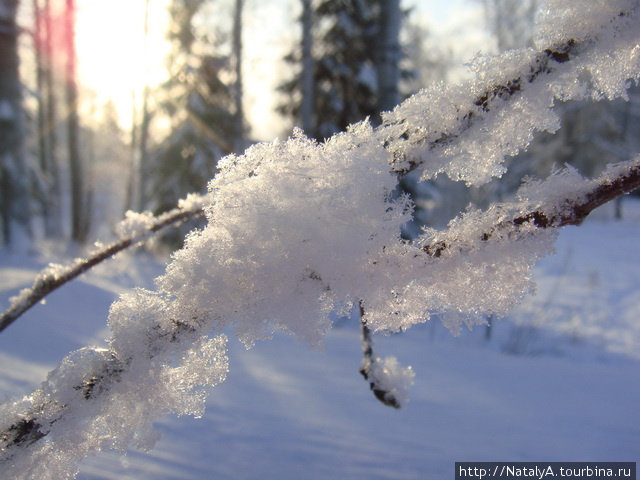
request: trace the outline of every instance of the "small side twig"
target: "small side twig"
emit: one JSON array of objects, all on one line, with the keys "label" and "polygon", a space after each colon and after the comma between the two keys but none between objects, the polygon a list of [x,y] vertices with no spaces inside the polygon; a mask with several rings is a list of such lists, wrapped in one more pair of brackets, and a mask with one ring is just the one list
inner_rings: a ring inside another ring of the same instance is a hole
[{"label": "small side twig", "polygon": [[199,217],[205,213],[200,206],[189,209],[176,208],[159,216],[144,232],[134,234],[113,243],[95,252],[85,259],[76,259],[69,268],[60,273],[43,273],[38,276],[26,295],[20,297],[13,305],[0,315],[0,332],[4,330],[34,305],[39,302],[50,293],[105,260],[125,249],[143,240],[146,235],[157,232],[168,226],[181,224],[189,219]]},{"label": "small side twig", "polygon": [[[594,181],[594,186],[590,191],[577,196],[577,198],[567,198],[562,205],[552,205],[549,212],[543,208],[523,214],[495,225],[480,236],[483,241],[489,241],[499,230],[528,225],[532,225],[540,229],[557,228],[569,225],[580,225],[592,211],[608,202],[640,187],[640,157],[621,166],[628,165],[627,169],[620,172],[615,178],[611,179],[605,174]],[[441,241],[433,244],[423,246],[422,250],[431,257],[439,257],[445,252],[456,246],[452,243],[447,241]]]},{"label": "small side twig", "polygon": [[376,364],[380,360],[373,355],[373,344],[371,332],[364,320],[364,309],[361,301],[359,305],[362,340],[363,357],[359,371],[366,381],[368,381],[371,390],[377,399],[385,405],[397,409],[401,408],[401,404],[395,396],[389,391],[379,384],[374,374],[373,369]]}]

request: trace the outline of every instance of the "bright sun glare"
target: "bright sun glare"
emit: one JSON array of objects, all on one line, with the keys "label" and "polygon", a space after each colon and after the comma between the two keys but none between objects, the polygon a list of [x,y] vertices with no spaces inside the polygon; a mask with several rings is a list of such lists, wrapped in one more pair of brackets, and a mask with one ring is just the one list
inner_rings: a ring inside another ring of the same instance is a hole
[{"label": "bright sun glare", "polygon": [[151,0],[149,16],[149,32],[147,44],[145,46],[144,25],[145,1],[111,0],[107,2],[92,0],[78,0],[76,30],[79,81],[94,92],[99,104],[110,100],[114,103],[123,126],[129,126],[131,122],[134,95],[138,103],[146,80],[151,85],[158,84],[166,76],[165,59],[169,46],[165,40],[165,34],[167,23],[166,0]]},{"label": "bright sun glare", "polygon": [[[159,84],[166,76],[166,58],[170,48],[166,38],[169,0],[150,0],[149,32],[145,46],[144,25],[145,0],[112,0],[108,2],[95,0],[78,0],[76,30],[79,80],[96,95],[95,99],[97,106],[110,100],[115,104],[122,126],[127,128],[131,125],[133,102],[140,104],[145,81],[152,86]],[[274,90],[278,80],[278,63],[286,53],[292,40],[290,30],[294,30],[295,19],[285,7],[289,0],[270,0],[250,1],[245,5],[244,26],[244,57],[245,111],[255,139],[270,139],[281,132],[282,119],[274,113]],[[274,20],[267,24],[263,21],[266,16]]]}]

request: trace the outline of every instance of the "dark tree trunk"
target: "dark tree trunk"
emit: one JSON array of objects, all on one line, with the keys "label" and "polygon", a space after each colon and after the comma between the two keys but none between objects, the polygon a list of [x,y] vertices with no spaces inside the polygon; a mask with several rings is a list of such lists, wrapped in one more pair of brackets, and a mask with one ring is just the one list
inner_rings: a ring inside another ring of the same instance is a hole
[{"label": "dark tree trunk", "polygon": [[13,232],[13,226],[14,220],[28,227],[29,213],[27,168],[24,163],[23,150],[23,119],[21,87],[19,72],[18,38],[19,32],[16,22],[16,17],[18,4],[18,0],[0,0],[0,221],[2,225],[2,239],[5,244],[11,243]]},{"label": "dark tree trunk", "polygon": [[137,210],[137,203],[139,184],[140,183],[139,176],[138,138],[138,130],[139,128],[137,124],[138,118],[136,104],[137,99],[134,92],[132,92],[132,103],[133,107],[131,120],[130,143],[130,159],[125,204],[125,211],[130,210]]},{"label": "dark tree trunk", "polygon": [[37,126],[38,156],[40,168],[45,178],[44,195],[42,206],[45,223],[45,230],[48,223],[47,219],[50,217],[49,206],[47,195],[48,188],[46,179],[48,168],[48,146],[47,142],[48,138],[46,131],[46,101],[44,93],[46,91],[45,78],[44,54],[45,56],[44,46],[47,41],[45,36],[43,12],[39,0],[33,0],[33,11],[35,27],[34,36],[34,51],[36,67],[36,74],[37,96],[38,103],[37,110]]},{"label": "dark tree trunk", "polygon": [[[135,193],[133,197],[134,201],[133,205],[133,209],[139,211],[144,210],[146,202],[147,184],[146,180],[149,167],[149,132],[151,121],[151,114],[149,110],[149,98],[150,92],[146,77],[142,93],[142,117],[139,132],[139,143],[138,158],[133,167],[136,171],[133,177],[136,182],[133,190]],[[145,0],[144,29],[144,43],[145,57],[143,60],[145,67],[145,77],[147,64],[146,53],[148,45],[149,23],[149,0]]]},{"label": "dark tree trunk", "polygon": [[42,207],[45,235],[50,238],[60,237],[61,233],[60,190],[60,183],[56,152],[57,141],[56,132],[56,103],[53,70],[52,26],[49,0],[45,0],[43,6],[40,0],[33,0],[35,27],[35,54],[38,95],[38,138],[40,166],[44,180],[42,196]]},{"label": "dark tree trunk", "polygon": [[57,148],[58,144],[57,129],[58,124],[57,115],[57,103],[54,71],[53,26],[50,0],[44,0],[44,7],[43,11],[45,35],[44,53],[43,58],[45,62],[44,81],[46,88],[46,106],[47,116],[46,127],[48,138],[48,163],[50,179],[50,193],[49,200],[51,204],[50,209],[52,218],[51,225],[51,234],[55,237],[62,236],[61,189],[61,183]]},{"label": "dark tree trunk", "polygon": [[312,54],[312,31],[313,25],[312,0],[302,0],[303,7],[302,22],[302,81],[301,89],[302,93],[301,108],[301,121],[302,127],[308,137],[315,137],[314,118],[314,62]]},{"label": "dark tree trunk", "polygon": [[378,108],[379,112],[391,110],[400,102],[399,88],[398,88],[400,76],[399,71],[400,50],[399,37],[402,13],[399,0],[382,0],[379,24],[379,29],[380,33],[379,37],[380,45],[376,63],[378,83]]},{"label": "dark tree trunk", "polygon": [[66,0],[65,22],[66,44],[66,87],[67,117],[68,150],[70,171],[71,193],[71,238],[81,244],[85,241],[88,233],[85,218],[85,197],[83,181],[83,168],[79,145],[78,91],[76,80],[76,62],[75,39],[75,0]]},{"label": "dark tree trunk", "polygon": [[235,0],[233,26],[233,58],[236,78],[235,81],[234,98],[235,108],[234,118],[235,122],[235,130],[234,149],[238,154],[244,149],[244,122],[243,99],[242,53],[243,46],[242,37],[242,15],[244,4],[244,0]]}]

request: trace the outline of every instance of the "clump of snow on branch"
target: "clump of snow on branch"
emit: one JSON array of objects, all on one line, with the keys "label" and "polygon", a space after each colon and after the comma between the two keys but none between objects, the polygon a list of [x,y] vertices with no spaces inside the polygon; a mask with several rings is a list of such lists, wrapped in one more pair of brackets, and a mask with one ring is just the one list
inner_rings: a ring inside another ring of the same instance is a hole
[{"label": "clump of snow on branch", "polygon": [[[232,324],[241,339],[248,344],[282,330],[294,333],[307,342],[317,343],[330,326],[329,315],[337,303],[354,302],[365,296],[377,279],[375,259],[400,241],[400,228],[410,217],[410,205],[405,197],[391,198],[398,179],[388,171],[389,155],[382,145],[371,141],[372,129],[368,123],[361,123],[323,143],[315,143],[298,131],[288,141],[257,145],[243,155],[228,157],[220,167],[222,172],[211,182],[212,205],[207,208],[208,225],[205,229],[188,236],[185,249],[177,253],[174,260],[158,283],[162,290],[172,293],[176,300],[207,317],[219,328]],[[184,318],[184,323],[193,324],[192,318]]]},{"label": "clump of snow on branch", "polygon": [[130,210],[125,213],[125,219],[120,222],[116,225],[116,232],[120,238],[137,237],[141,235],[148,234],[150,228],[154,223],[156,219],[152,212],[148,211],[142,212],[137,212]]},{"label": "clump of snow on branch", "polygon": [[204,209],[209,202],[208,196],[204,194],[189,193],[185,198],[178,200],[178,208],[159,216],[154,216],[151,211],[137,212],[130,210],[125,213],[125,218],[116,225],[116,233],[122,239],[130,238],[139,239],[144,239],[150,235],[157,229],[158,223],[166,219],[168,216],[182,212],[195,212]]},{"label": "clump of snow on branch", "polygon": [[411,366],[404,367],[394,356],[391,356],[382,358],[376,357],[372,362],[368,369],[369,381],[374,384],[379,391],[383,392],[388,401],[391,401],[399,408],[403,406],[408,402],[409,396],[409,390],[414,382],[415,373]]},{"label": "clump of snow on branch", "polygon": [[[553,251],[554,234],[529,222],[511,223],[512,218],[562,198],[561,191],[583,192],[591,184],[570,171],[559,172],[543,183],[529,182],[513,202],[492,206],[486,211],[468,210],[442,231],[428,229],[412,243],[400,237],[401,226],[411,218],[412,206],[407,197],[396,195],[397,174],[412,161],[421,162],[425,178],[442,173],[478,185],[503,172],[503,158],[526,147],[535,131],[558,129],[558,117],[550,110],[555,100],[603,95],[609,98],[623,96],[628,81],[639,77],[637,1],[553,1],[548,4],[564,17],[551,21],[565,33],[542,29],[539,43],[548,49],[570,37],[580,43],[568,62],[551,60],[530,83],[526,78],[543,60],[532,50],[513,51],[499,57],[478,59],[476,79],[460,86],[423,91],[385,116],[383,125],[376,130],[364,121],[320,144],[297,132],[286,141],[255,145],[239,156],[225,157],[203,203],[209,224],[190,234],[152,290],[137,289],[119,298],[109,313],[109,349],[85,349],[69,355],[32,396],[4,406],[0,417],[0,458],[8,477],[70,479],[80,458],[105,448],[152,445],[151,421],[166,413],[202,415],[206,391],[201,387],[222,382],[228,369],[222,330],[231,326],[246,346],[284,330],[311,344],[318,344],[331,326],[330,312],[361,303],[365,324],[373,330],[401,331],[439,312],[452,332],[481,321],[479,314],[503,314],[532,289],[531,269],[538,258]],[[374,374],[401,398],[413,374],[387,359]],[[146,214],[131,214],[122,226],[123,234],[136,234],[149,226]],[[487,92],[520,77],[519,89],[492,97]],[[182,205],[199,206],[204,197],[192,197]],[[477,101],[487,94],[487,104]]]},{"label": "clump of snow on branch", "polygon": [[47,267],[40,272],[34,280],[32,287],[22,289],[17,295],[13,296],[9,299],[10,305],[10,309],[24,302],[33,293],[33,289],[36,288],[38,284],[49,282],[54,282],[63,276],[67,270],[76,266],[82,260],[78,260],[70,265],[64,265],[53,263],[49,263]]},{"label": "clump of snow on branch", "polygon": [[185,198],[178,201],[178,207],[183,210],[190,210],[203,209],[209,202],[208,196],[194,193],[189,193]]},{"label": "clump of snow on branch", "polygon": [[478,186],[504,174],[503,158],[516,154],[526,148],[536,132],[547,131],[554,133],[560,126],[559,118],[552,109],[556,101],[626,97],[630,81],[640,79],[640,32],[638,28],[638,2],[629,0],[603,0],[591,2],[573,1],[554,1],[548,3],[540,26],[535,48],[510,51],[498,57],[488,56],[477,58],[472,66],[476,76],[459,86],[435,85],[422,91],[383,116],[385,127],[380,133],[398,159],[396,169],[407,168],[406,160],[420,161],[423,179],[433,178],[440,173]]},{"label": "clump of snow on branch", "polygon": [[563,0],[547,0],[543,8],[541,8],[537,19],[535,43],[537,47],[545,48],[551,45],[560,44],[570,39],[578,41],[589,40],[596,35],[607,34],[612,25],[616,23],[622,15],[626,16],[637,9],[639,3],[635,0],[589,0],[587,9],[584,1],[578,0],[567,1]]},{"label": "clump of snow on branch", "polygon": [[[140,358],[125,363],[110,350],[101,348],[85,348],[68,355],[30,397],[17,402],[4,405],[0,411],[0,427],[4,432],[8,426],[6,422],[17,415],[31,420],[23,413],[37,407],[37,418],[40,423],[51,422],[50,430],[40,430],[46,436],[28,449],[16,449],[9,458],[4,458],[3,471],[10,478],[29,478],[47,480],[58,480],[75,477],[78,464],[83,458],[104,449],[115,449],[124,452],[128,448],[150,449],[158,437],[151,425],[159,416],[173,413],[199,416],[203,414],[206,395],[201,385],[214,385],[224,380],[227,372],[226,339],[222,336],[212,339],[202,337],[180,356],[172,361],[166,358],[161,362],[140,362]],[[14,477],[12,472],[21,472]]]}]

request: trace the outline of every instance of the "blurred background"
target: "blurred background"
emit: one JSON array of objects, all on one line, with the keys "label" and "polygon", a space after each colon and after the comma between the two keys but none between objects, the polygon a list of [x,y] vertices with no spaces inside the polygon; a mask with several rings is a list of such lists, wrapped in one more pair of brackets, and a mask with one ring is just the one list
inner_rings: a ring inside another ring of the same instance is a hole
[{"label": "blurred background", "polygon": [[[388,110],[414,92],[436,82],[454,82],[471,74],[467,65],[475,56],[533,45],[536,16],[542,0],[110,0],[0,0],[0,246],[16,248],[44,241],[80,245],[113,238],[113,226],[127,210],[160,212],[173,208],[186,193],[204,191],[222,155],[241,152],[252,143],[286,137],[295,125],[302,127],[307,135],[321,140],[366,117],[378,124],[380,111]],[[633,90],[630,101],[560,104],[563,127],[557,136],[541,135],[515,163],[506,177],[477,190],[442,178],[418,185],[412,177],[403,180],[403,188],[414,196],[417,218],[405,233],[412,237],[423,224],[440,227],[470,203],[481,206],[512,193],[524,175],[547,175],[554,165],[569,163],[588,175],[596,173],[604,164],[624,159],[638,147],[638,94]],[[178,246],[187,228],[164,236],[164,245]]]}]

